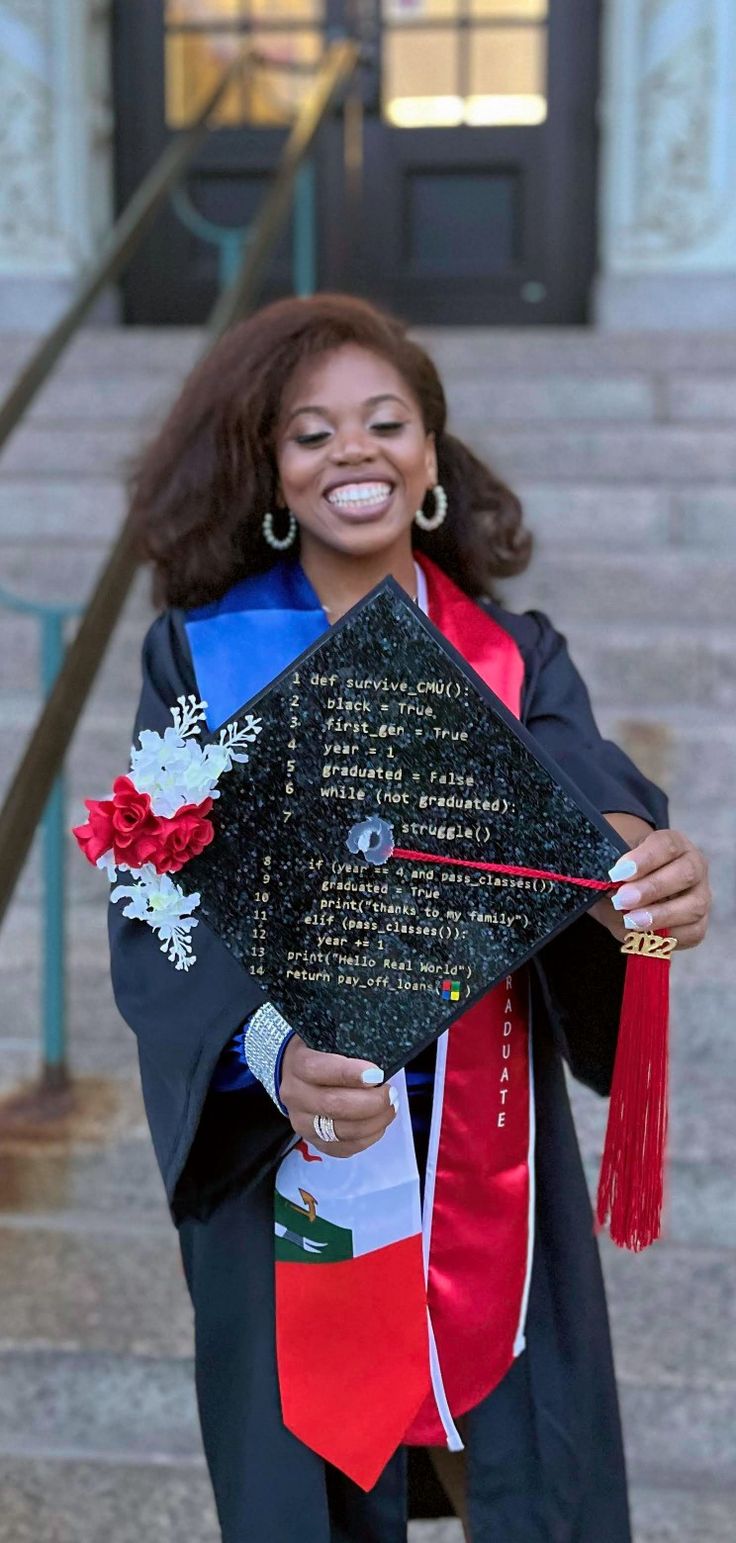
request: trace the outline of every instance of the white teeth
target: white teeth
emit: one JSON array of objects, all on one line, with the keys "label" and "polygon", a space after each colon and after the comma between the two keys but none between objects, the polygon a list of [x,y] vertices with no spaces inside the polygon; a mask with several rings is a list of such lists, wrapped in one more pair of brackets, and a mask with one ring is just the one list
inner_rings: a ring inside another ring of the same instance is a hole
[{"label": "white teeth", "polygon": [[383,482],[372,483],[346,484],[334,489],[326,495],[329,502],[339,507],[368,507],[382,503],[387,499],[391,492],[391,485]]}]

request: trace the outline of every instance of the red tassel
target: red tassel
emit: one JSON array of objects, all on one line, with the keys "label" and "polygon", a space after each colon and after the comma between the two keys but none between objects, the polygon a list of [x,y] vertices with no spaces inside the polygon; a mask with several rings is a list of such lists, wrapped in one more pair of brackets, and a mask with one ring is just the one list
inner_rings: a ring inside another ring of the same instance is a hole
[{"label": "red tassel", "polygon": [[[647,953],[631,953],[628,957],[607,1128],[597,1199],[597,1226],[600,1230],[610,1216],[610,1234],[615,1244],[640,1252],[660,1236],[663,1204],[665,1153],[668,1118],[668,1043],[670,946],[665,956]],[[643,934],[639,941],[646,946]]]}]

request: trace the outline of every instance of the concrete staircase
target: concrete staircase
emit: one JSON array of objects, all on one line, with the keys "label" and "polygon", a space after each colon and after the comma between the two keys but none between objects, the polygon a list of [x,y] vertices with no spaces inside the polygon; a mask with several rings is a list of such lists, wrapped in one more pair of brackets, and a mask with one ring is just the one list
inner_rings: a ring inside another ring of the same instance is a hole
[{"label": "concrete staircase", "polygon": [[[567,633],[605,729],[670,789],[674,822],[703,842],[711,857],[718,904],[712,942],[675,962],[671,1193],[667,1242],[640,1259],[605,1250],[639,1543],[727,1543],[736,1501],[736,1202],[734,1197],[736,1050],[733,1022],[736,817],[732,796],[736,767],[736,336],[597,336],[583,332],[426,334],[448,383],[455,426],[520,490],[539,543],[531,573],[506,587],[510,605],[544,607]],[[116,1017],[105,972],[104,884],[76,858],[69,871],[69,982],[72,1062],[84,1083],[64,1129],[5,1141],[0,1152],[0,1543],[132,1543],[218,1536],[196,1426],[191,1379],[191,1322],[173,1234],[168,1225],[137,1095],[132,1037]],[[124,509],[122,469],[194,360],[197,333],[87,332],[0,461],[0,582],[27,595],[83,599]],[[126,610],[70,758],[70,814],[81,813],[81,796],[104,792],[126,758],[148,600],[141,580]],[[0,1088],[11,1089],[34,1071],[38,1046],[39,879],[36,853],[0,938]],[[31,622],[0,612],[1,786],[37,710],[35,634]],[[600,1152],[605,1109],[578,1089],[575,1112],[592,1181]],[[6,337],[0,351],[0,389],[9,382],[30,344]],[[413,1528],[414,1543],[448,1543],[459,1535],[454,1524],[424,1523]]]}]

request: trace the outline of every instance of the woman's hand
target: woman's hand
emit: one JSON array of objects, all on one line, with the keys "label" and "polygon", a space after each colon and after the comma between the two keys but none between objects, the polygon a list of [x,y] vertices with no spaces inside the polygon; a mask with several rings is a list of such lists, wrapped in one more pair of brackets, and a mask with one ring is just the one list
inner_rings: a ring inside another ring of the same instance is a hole
[{"label": "woman's hand", "polygon": [[618,938],[623,939],[626,930],[666,930],[682,948],[693,948],[703,941],[707,928],[712,901],[707,862],[702,852],[685,836],[674,830],[657,830],[650,833],[620,861],[635,864],[635,869],[616,893],[592,908],[594,915]]},{"label": "woman's hand", "polygon": [[[295,1132],[308,1140],[311,1145],[332,1157],[348,1157],[369,1147],[379,1140],[395,1117],[395,1089],[375,1084],[383,1079],[380,1070],[369,1062],[309,1049],[297,1033],[293,1035],[285,1050],[282,1063],[280,1094]],[[337,1141],[325,1143],[316,1136],[313,1119],[316,1114],[332,1117]]]}]

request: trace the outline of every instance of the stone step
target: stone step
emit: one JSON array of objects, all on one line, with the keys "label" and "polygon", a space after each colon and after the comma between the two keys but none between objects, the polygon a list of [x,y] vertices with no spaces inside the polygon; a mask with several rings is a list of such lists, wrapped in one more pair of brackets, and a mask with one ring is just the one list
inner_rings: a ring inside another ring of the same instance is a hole
[{"label": "stone step", "polygon": [[[716,897],[717,914],[723,922],[733,916],[736,905],[736,833],[734,829],[735,811],[725,810],[721,818],[710,821],[702,805],[693,806],[679,805],[676,811],[678,824],[683,826],[689,837],[702,847],[710,864],[711,883]],[[68,904],[93,904],[99,899],[104,881],[97,870],[81,858],[71,833],[71,823],[81,820],[85,811],[73,802],[70,807],[70,827],[66,847]],[[20,886],[19,903],[26,908],[37,903],[41,892],[41,851],[38,837],[32,847]],[[105,796],[108,786],[90,790],[88,778],[85,784],[89,796]],[[112,773],[117,776],[124,761],[118,759]]]},{"label": "stone step", "polygon": [[[646,422],[658,419],[732,421],[736,413],[733,404],[734,376],[696,376],[691,382],[678,377],[665,381],[654,373],[624,374],[549,374],[538,376],[521,371],[505,375],[502,392],[495,381],[480,375],[472,359],[463,370],[450,371],[446,380],[451,418],[456,422],[482,414],[492,423],[613,421]],[[51,380],[32,405],[29,420],[46,424],[157,420],[167,408],[178,387],[180,378],[163,373],[151,375],[142,360],[140,372],[91,373],[76,377],[64,373]]]},{"label": "stone step", "polygon": [[[451,422],[460,431],[464,423],[483,423],[494,426],[546,423],[559,425],[620,423],[729,424],[736,420],[736,375],[662,375],[656,372],[623,375],[619,373],[506,373],[501,391],[496,380],[474,362],[445,375]],[[182,376],[151,372],[143,365],[138,372],[90,373],[78,376],[63,372],[51,379],[29,409],[28,423],[52,427],[123,423],[150,429],[161,420],[182,383]]]},{"label": "stone step", "polygon": [[736,369],[736,331],[715,333],[657,332],[610,333],[582,328],[546,328],[532,329],[429,327],[414,329],[414,336],[431,352],[443,374],[467,372],[469,359],[487,379],[488,372],[502,392],[505,375],[523,370],[535,374],[580,371],[583,375],[638,371],[733,374]]},{"label": "stone step", "polygon": [[543,560],[557,547],[581,549],[592,556],[609,546],[624,554],[646,549],[647,556],[656,549],[658,555],[670,545],[703,551],[733,553],[736,549],[736,485],[686,487],[618,484],[614,481],[591,483],[533,481],[523,476],[513,484],[523,503],[527,523],[534,534]]},{"label": "stone step", "polygon": [[516,479],[578,481],[598,480],[620,484],[650,481],[667,485],[721,483],[736,477],[736,439],[731,428],[705,425],[694,427],[657,424],[639,427],[591,427],[530,428],[508,424],[495,431],[483,416],[463,420],[462,435],[513,486]]},{"label": "stone step", "polygon": [[729,803],[736,780],[736,725],[709,709],[652,708],[649,712],[623,714],[616,709],[602,705],[596,714],[598,725],[603,735],[621,746],[644,772],[668,793],[676,819],[680,821],[682,809],[692,810],[702,805]]},{"label": "stone step", "polygon": [[[732,1171],[736,1158],[736,1134],[733,1127],[733,1108],[736,1095],[736,1077],[727,1070],[722,1076],[718,1064],[695,1063],[686,1071],[682,1056],[673,1063],[670,1082],[670,1119],[668,1147],[672,1160],[708,1165],[727,1165]],[[594,1171],[602,1153],[608,1112],[607,1103],[586,1089],[576,1086],[573,1095],[574,1114],[581,1147]],[[692,1185],[700,1184],[701,1175],[692,1176]]]},{"label": "stone step", "polygon": [[203,1459],[180,1462],[95,1461],[60,1456],[0,1457],[0,1484],[4,1501],[0,1515],[0,1543],[96,1543],[180,1543],[183,1537],[201,1543],[221,1543],[212,1494]]},{"label": "stone step", "polygon": [[[660,424],[609,427],[596,424],[584,428],[566,424],[556,427],[528,428],[513,422],[494,429],[479,407],[475,418],[464,417],[457,427],[482,456],[486,457],[507,480],[614,481],[618,483],[653,481],[666,485],[721,483],[736,476],[736,447],[732,427],[665,425]],[[57,478],[63,475],[95,478],[126,475],[150,433],[150,426],[128,421],[79,422],[71,433],[68,423],[30,421],[19,427],[3,451],[0,468],[3,475]]]},{"label": "stone step", "polygon": [[[11,1227],[0,1224],[3,1259],[0,1347],[10,1354],[24,1349],[45,1353],[44,1365],[53,1366],[50,1349],[87,1355],[96,1352],[131,1358],[179,1357],[191,1354],[192,1336],[191,1311],[173,1226],[139,1226],[138,1234],[116,1226],[72,1229]],[[10,1368],[3,1354],[0,1359],[0,1451],[4,1444],[2,1401],[6,1395]]]},{"label": "stone step", "polygon": [[[74,605],[83,610],[108,555],[110,542],[104,535],[87,540],[80,527],[77,534],[71,526],[66,538],[35,537],[31,540],[0,543],[0,585],[15,595],[32,602]],[[149,618],[150,577],[142,568],[136,578],[134,589],[126,608],[126,617],[140,625],[142,631]],[[0,616],[7,626],[15,624],[20,632],[38,625],[33,617],[18,616],[3,609]],[[68,637],[72,634],[75,625],[72,620],[68,625]]]},{"label": "stone step", "polygon": [[76,375],[65,372],[51,378],[30,408],[27,421],[38,424],[65,424],[69,425],[119,422],[140,425],[147,423],[152,433],[174,398],[184,377],[179,371],[151,372],[146,361],[141,360],[138,370],[113,370],[110,374],[92,370]]},{"label": "stone step", "polygon": [[[666,373],[656,359],[635,371],[612,370],[593,360],[588,370],[565,371],[563,360],[556,370],[540,373],[522,358],[513,370],[504,372],[502,391],[494,374],[488,375],[483,349],[480,355],[470,346],[463,360],[444,372],[451,416],[455,421],[484,415],[490,422],[677,421],[732,422],[736,416],[736,374],[723,371],[716,373]],[[30,408],[29,419],[44,423],[157,419],[166,408],[183,379],[183,370],[172,367],[151,371],[148,359],[141,355],[136,368],[131,357],[122,369],[102,370],[91,362],[87,370],[63,368],[49,380]]]},{"label": "stone step", "polygon": [[[724,1000],[736,987],[736,951],[733,945],[733,928],[729,920],[716,913],[705,944],[695,949],[680,952],[673,963],[673,978],[679,1013],[684,1024],[683,1037],[700,1052],[715,1046],[727,1053],[734,1041],[728,1016],[724,1011]],[[70,973],[83,975],[106,968],[106,893],[103,880],[103,891],[98,886],[88,902],[69,906],[67,913],[67,950]],[[29,910],[17,897],[10,907],[0,930],[0,974],[4,980],[15,969],[26,971],[29,981],[39,966],[40,927],[29,923]]]},{"label": "stone step", "polygon": [[612,372],[594,373],[505,373],[501,390],[497,380],[480,371],[471,352],[464,368],[459,365],[445,373],[451,421],[476,421],[483,415],[490,424],[550,422],[561,425],[588,422],[643,422],[728,424],[736,421],[736,377],[733,373],[668,375],[659,371],[655,363],[650,371],[633,374]]},{"label": "stone step", "polygon": [[678,421],[701,421],[724,422],[736,420],[736,374],[722,372],[706,374],[684,372],[673,375],[663,383],[662,392],[663,417]]},{"label": "stone step", "polygon": [[[99,1000],[90,1003],[84,999],[84,980],[77,983],[67,975],[68,991],[67,1034],[67,1061],[72,1075],[82,1077],[90,1075],[115,1083],[137,1076],[137,1059],[132,1035],[117,1013],[106,976],[101,982]],[[32,1081],[39,1075],[42,1052],[42,1006],[39,975],[32,981],[26,981],[26,995],[22,996],[22,983],[11,977],[3,1005],[11,1006],[14,999],[21,1004],[17,1014],[0,1033],[0,1091],[4,1092],[18,1083]]]},{"label": "stone step", "polygon": [[[69,380],[85,378],[92,374],[108,375],[143,371],[180,377],[192,367],[199,351],[206,341],[203,329],[196,328],[142,327],[111,327],[86,327],[76,335],[57,366],[54,375]],[[4,333],[0,377],[3,388],[7,388],[38,344],[39,338],[20,333]]]},{"label": "stone step", "polygon": [[[733,597],[736,592],[736,558],[721,553],[716,563],[712,554],[688,549],[661,549],[657,552],[655,572],[630,551],[556,550],[548,547],[534,557],[526,573],[499,586],[509,607],[517,611],[533,608],[549,611],[561,629],[576,622],[625,623],[667,624],[682,619],[687,626],[729,624],[733,616]],[[77,545],[47,538],[41,547],[29,541],[0,544],[0,584],[30,599],[83,604],[91,590],[107,552],[102,540]],[[126,619],[144,626],[150,616],[150,575],[141,569],[126,609]]]},{"label": "stone step", "polygon": [[[98,1543],[104,1538],[110,1543],[179,1543],[182,1537],[196,1539],[196,1543],[219,1543],[220,1536],[204,1462],[178,1463],[140,1463],[88,1462],[42,1457],[26,1460],[8,1457],[0,1460],[3,1507],[0,1516],[0,1543]],[[736,1497],[726,1489],[700,1491],[669,1483],[663,1487],[637,1485],[633,1487],[634,1543],[733,1543],[733,1510]],[[450,1519],[409,1523],[408,1543],[462,1543],[461,1524]]]},{"label": "stone step", "polygon": [[609,371],[602,373],[505,373],[501,389],[497,380],[479,372],[478,365],[471,353],[464,372],[460,365],[447,372],[446,381],[451,421],[458,423],[477,421],[483,415],[489,424],[554,423],[563,426],[586,422],[651,422],[727,424],[736,421],[736,377],[733,373],[664,375],[656,369],[634,375]]},{"label": "stone step", "polygon": [[56,481],[61,476],[73,476],[97,481],[113,477],[126,478],[146,437],[142,424],[106,422],[97,424],[85,422],[75,425],[73,433],[64,423],[41,423],[28,419],[18,427],[2,451],[0,458],[0,475],[46,477]]},{"label": "stone step", "polygon": [[727,624],[732,620],[736,585],[736,561],[722,554],[716,563],[711,553],[706,555],[688,550],[659,550],[654,564],[645,564],[631,551],[590,553],[583,551],[557,553],[548,549],[531,565],[527,573],[505,584],[504,591],[514,611],[535,608],[550,612],[560,630],[577,623],[624,624],[633,632],[640,621],[650,626],[657,622],[665,625],[681,620],[690,628],[702,623],[709,625]]},{"label": "stone step", "polygon": [[[414,336],[433,352],[442,369],[466,369],[469,356],[495,371],[570,372],[666,371],[690,374],[736,372],[736,328],[731,332],[596,332],[586,328],[518,328],[448,327],[414,328]],[[149,371],[178,375],[189,369],[206,341],[202,328],[89,327],[80,332],[64,356],[60,368],[68,376],[86,375],[91,371],[110,374],[146,367]],[[37,338],[20,333],[3,335],[2,380],[11,379],[37,344]]]},{"label": "stone step", "polygon": [[633,1485],[631,1498],[635,1543],[732,1543],[734,1505],[736,1496],[725,1487],[709,1484],[706,1489],[698,1488],[689,1489],[679,1484],[677,1475],[673,1474],[660,1488],[654,1485]]},{"label": "stone step", "polygon": [[[0,1153],[0,1240],[3,1256],[0,1350],[56,1350],[140,1356],[183,1356],[191,1352],[191,1313],[174,1232],[165,1212],[164,1197],[145,1135],[135,1142],[126,1139],[114,1166],[102,1147],[96,1159],[105,1164],[106,1184],[93,1175],[91,1207],[69,1210],[65,1161],[55,1154],[63,1174],[51,1174],[51,1160]],[[736,1387],[736,1329],[734,1299],[733,1196],[719,1224],[710,1229],[691,1214],[685,1234],[674,1235],[676,1212],[669,1206],[661,1242],[643,1254],[627,1254],[602,1237],[602,1252],[620,1376],[626,1381],[668,1387]],[[692,1198],[699,1173],[705,1202],[718,1200],[710,1168],[691,1162],[687,1185]],[[131,1157],[143,1183],[143,1201],[132,1195],[130,1176],[117,1189],[116,1172],[124,1153]],[[93,1153],[74,1153],[74,1175],[81,1200]],[[33,1182],[43,1211],[22,1210]],[[672,1193],[688,1165],[675,1161],[670,1173]],[[713,1232],[726,1232],[731,1218],[729,1246],[714,1242]],[[667,1336],[655,1331],[667,1321]]]},{"label": "stone step", "polygon": [[[451,372],[446,379],[451,420],[457,422],[482,415],[491,423],[612,421],[647,422],[663,416],[664,389],[655,375],[604,375],[554,374],[534,377],[524,373],[506,374],[501,393],[493,381],[479,377],[472,365],[466,372]],[[31,421],[45,424],[128,421],[137,423],[159,419],[173,397],[178,382],[165,375],[150,375],[144,367],[139,374],[128,373],[107,375],[93,373],[76,379],[61,375],[50,382],[34,403],[28,416]],[[732,416],[725,410],[704,415],[716,420]],[[727,402],[729,377],[725,376],[723,402]]]},{"label": "stone step", "polygon": [[[618,1376],[630,1387],[650,1391],[656,1387],[736,1397],[736,1295],[733,1290],[736,1250],[680,1247],[671,1242],[661,1243],[640,1254],[629,1253],[607,1242],[602,1251]],[[735,1446],[731,1459],[736,1477],[736,1427],[731,1434]]]},{"label": "stone step", "polygon": [[673,622],[659,625],[637,620],[636,631],[624,623],[608,623],[604,630],[576,621],[567,625],[567,637],[575,663],[581,671],[596,707],[616,707],[622,714],[641,714],[645,708],[651,710],[699,707],[726,714],[736,703],[736,653],[731,625],[714,627],[678,625]]},{"label": "stone step", "polygon": [[8,549],[16,544],[29,546],[38,560],[43,554],[47,543],[55,543],[57,552],[64,546],[101,546],[106,552],[125,514],[126,498],[123,483],[120,479],[36,478],[30,474],[26,477],[0,477],[0,561],[4,583]]},{"label": "stone step", "polygon": [[[732,1170],[736,1159],[736,1134],[734,1130],[733,1109],[736,1090],[733,1049],[727,1041],[733,1014],[728,1016],[728,998],[724,996],[710,1038],[698,1037],[699,1020],[683,1014],[675,995],[673,1005],[673,1031],[669,1096],[670,1118],[667,1149],[674,1162],[726,1166]],[[603,1149],[608,1110],[606,1101],[578,1083],[571,1086],[572,1102],[581,1150],[593,1169],[598,1165]],[[693,1186],[699,1184],[701,1175],[691,1175]]]},{"label": "stone step", "polygon": [[101,1454],[118,1461],[159,1461],[200,1459],[201,1445],[195,1409],[191,1361],[151,1355],[130,1356],[89,1349],[84,1354],[71,1350],[65,1352],[35,1351],[9,1351],[0,1356],[0,1455],[14,1457],[56,1454],[86,1460]]},{"label": "stone step", "polygon": [[[103,1351],[86,1352],[10,1351],[0,1357],[0,1456],[4,1458],[91,1460],[119,1463],[191,1463],[200,1461],[201,1443],[196,1419],[191,1363],[185,1359],[116,1355]],[[631,1383],[621,1378],[622,1408],[630,1471],[635,1482],[659,1483],[676,1474],[678,1485],[736,1486],[736,1388],[721,1385],[709,1388]]]},{"label": "stone step", "polygon": [[[603,706],[596,715],[602,733],[624,748],[645,774],[667,791],[676,823],[683,824],[704,805],[729,803],[736,778],[736,725],[728,721],[722,727],[714,713],[692,709],[692,721],[653,708],[650,713],[622,716],[617,709]],[[118,706],[98,697],[72,742],[66,769],[67,806],[70,824],[85,818],[83,799],[108,795],[114,777],[127,769],[136,688]],[[0,693],[5,735],[0,741],[0,790],[7,785],[22,746],[31,729],[39,706],[38,699],[20,699]]]},{"label": "stone step", "polygon": [[[732,1035],[732,987],[709,986],[698,993],[693,987],[682,990],[675,979],[672,1001],[670,1104],[670,1151],[674,1161],[711,1164],[736,1161],[736,1142],[732,1114],[736,1091],[736,1055]],[[109,980],[106,949],[100,949],[94,966],[67,968],[67,1033],[69,1065],[74,1073],[122,1080],[131,1079],[138,1085],[134,1038],[115,1008]],[[35,966],[5,972],[0,1042],[3,1070],[21,1078],[34,1076],[41,1048],[41,971]],[[607,1116],[606,1103],[587,1090],[576,1086],[573,1099],[582,1151],[594,1167],[600,1160]],[[682,1206],[688,1206],[690,1193],[719,1175],[688,1174]],[[720,1182],[714,1184],[715,1197],[722,1194]]]},{"label": "stone step", "polygon": [[[53,1142],[48,1149],[36,1142],[30,1149],[0,1145],[0,1230],[13,1228],[80,1235],[101,1232],[121,1237],[159,1231],[169,1249],[171,1229],[163,1186],[156,1164],[140,1097],[138,1093],[138,1122],[102,1145],[92,1141],[64,1147],[63,1152]],[[121,1024],[121,1034],[128,1032]]]},{"label": "stone step", "polygon": [[[618,551],[673,546],[730,552],[736,547],[736,489],[731,485],[686,488],[618,485],[613,482],[590,483],[533,481],[522,477],[514,484],[524,506],[527,521],[543,553],[556,547],[583,549],[593,555],[609,546]],[[82,480],[73,475],[35,478],[31,474],[0,477],[0,555],[4,563],[9,548],[27,546],[39,556],[38,539],[72,545],[108,546],[118,528],[127,505],[122,479]]]},{"label": "stone step", "polygon": [[[587,685],[596,711],[617,712],[621,719],[664,716],[668,720],[676,709],[687,716],[693,709],[721,715],[728,724],[736,700],[736,653],[734,628],[729,624],[676,624],[676,618],[659,622],[637,620],[635,629],[624,620],[606,623],[604,630],[576,615],[566,617],[560,604],[550,608],[557,626],[566,634],[572,656]],[[86,716],[100,714],[109,722],[111,705],[120,705],[121,720],[131,723],[139,694],[141,645],[151,614],[146,597],[134,601],[116,630],[100,669]],[[33,619],[0,612],[0,686],[5,710],[21,711],[18,723],[27,715],[32,722],[34,694],[38,692],[38,628]],[[12,745],[6,749],[6,762],[12,759]],[[20,693],[28,693],[28,703],[22,703]]]},{"label": "stone step", "polygon": [[[670,1152],[668,1157],[666,1202],[661,1245],[685,1245],[691,1248],[732,1248],[736,1236],[736,1196],[730,1177],[719,1163],[691,1162],[684,1158],[674,1158]],[[584,1164],[591,1202],[595,1207],[600,1171],[600,1152],[595,1158],[589,1157]]]},{"label": "stone step", "polygon": [[[684,1385],[670,1387],[634,1385],[619,1378],[625,1443],[630,1476],[635,1483],[662,1485],[673,1483],[684,1487],[690,1485],[716,1494],[720,1487],[736,1490],[736,1390],[733,1386],[691,1389]],[[653,1321],[652,1335],[665,1334],[669,1327]]]}]

